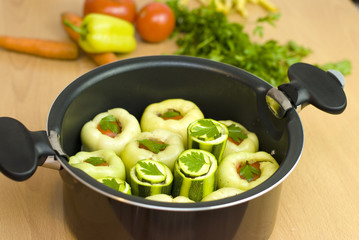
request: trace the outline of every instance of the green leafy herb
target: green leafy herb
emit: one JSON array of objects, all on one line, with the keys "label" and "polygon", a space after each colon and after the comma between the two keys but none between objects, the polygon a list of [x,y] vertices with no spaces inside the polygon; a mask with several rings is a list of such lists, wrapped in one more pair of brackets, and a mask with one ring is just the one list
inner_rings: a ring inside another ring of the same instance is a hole
[{"label": "green leafy herb", "polygon": [[236,124],[231,124],[231,125],[226,128],[228,128],[229,136],[229,137],[233,139],[234,141],[239,142],[242,140],[246,139],[248,136],[243,130],[243,129],[238,126],[234,125]]},{"label": "green leafy herb", "polygon": [[254,179],[255,175],[260,175],[260,170],[259,170],[247,163],[246,164],[246,165],[240,169],[240,176],[244,177],[247,181],[247,182],[251,182]]},{"label": "green leafy herb", "polygon": [[154,140],[146,139],[142,139],[144,140],[138,140],[139,143],[143,145],[149,150],[152,152],[157,154],[158,153],[162,150],[164,150],[168,145],[169,144],[159,142]]},{"label": "green leafy herb", "polygon": [[110,179],[103,179],[102,183],[109,187],[110,187],[116,190],[119,190],[121,184],[117,182],[114,178]]},{"label": "green leafy herb", "polygon": [[191,172],[198,172],[203,166],[206,162],[203,153],[193,152],[183,156],[179,159],[183,164],[187,166],[188,170]]},{"label": "green leafy herb", "polygon": [[167,119],[171,118],[175,118],[176,117],[181,116],[180,112],[179,112],[175,110],[170,110],[166,112],[161,115],[161,118]]},{"label": "green leafy herb", "polygon": [[267,12],[269,13],[265,16],[261,18],[259,18],[257,19],[257,23],[264,23],[264,22],[269,24],[273,26],[274,28],[275,24],[275,21],[279,21],[278,20],[280,17],[280,13],[275,13]]},{"label": "green leafy herb", "polygon": [[145,161],[141,161],[137,163],[139,164],[141,168],[141,172],[142,172],[147,175],[155,176],[159,176],[164,175],[158,168],[158,166],[154,163]]},{"label": "green leafy herb", "polygon": [[118,134],[120,131],[119,124],[118,126],[116,118],[112,115],[109,115],[101,119],[100,124],[101,129],[107,131],[105,130],[109,130],[114,133]]},{"label": "green leafy herb", "polygon": [[267,23],[274,27],[275,27],[275,21],[277,21],[279,19],[280,15],[279,13],[274,13],[268,12],[268,15],[264,16],[266,17],[258,18],[256,22],[256,26],[254,30],[253,31],[253,35],[259,35],[261,38],[263,35],[263,26],[259,25],[262,23]]},{"label": "green leafy herb", "polygon": [[91,157],[87,158],[84,162],[85,162],[89,163],[95,166],[98,166],[106,164],[105,160],[103,159],[105,158],[99,157]]},{"label": "green leafy herb", "polygon": [[[251,40],[249,35],[244,32],[244,28],[241,24],[229,22],[225,14],[216,10],[213,4],[207,7],[203,6],[190,10],[181,4],[178,4],[179,0],[170,0],[166,2],[172,9],[176,17],[176,28],[172,36],[176,38],[178,49],[175,54],[201,57],[229,64],[245,70],[253,74],[275,86],[288,82],[287,72],[290,65],[300,61],[312,52],[310,49],[299,45],[292,40],[284,44],[280,44],[275,40],[268,40],[263,43],[258,43]],[[279,14],[270,15],[258,20],[260,23],[267,22],[272,25],[279,18]],[[256,34],[263,34],[263,27],[259,26],[256,31]]]},{"label": "green leafy herb", "polygon": [[195,125],[191,130],[191,135],[197,137],[207,136],[207,138],[215,138],[220,135],[220,133],[217,127],[211,120],[207,119],[202,119],[198,121],[198,124],[200,125]]},{"label": "green leafy herb", "polygon": [[348,75],[351,74],[351,62],[348,60],[347,59],[333,63],[329,63],[319,66],[318,64],[317,66],[326,71],[329,70],[336,70],[340,72],[344,75]]}]

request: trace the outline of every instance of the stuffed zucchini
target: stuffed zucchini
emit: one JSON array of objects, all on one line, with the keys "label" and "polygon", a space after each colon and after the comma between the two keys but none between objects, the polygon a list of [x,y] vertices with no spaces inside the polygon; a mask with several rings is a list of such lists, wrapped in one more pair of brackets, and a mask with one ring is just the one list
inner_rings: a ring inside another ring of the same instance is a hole
[{"label": "stuffed zucchini", "polygon": [[102,149],[109,149],[115,151],[115,153],[119,155],[128,142],[138,135],[141,131],[139,123],[137,119],[126,110],[121,108],[115,108],[103,113],[98,114],[94,119],[86,123],[83,127],[81,131],[81,138],[83,150],[88,151],[94,151]]},{"label": "stuffed zucchini", "polygon": [[181,136],[175,133],[162,129],[157,129],[151,132],[143,132],[130,142],[126,146],[120,155],[127,169],[128,173],[132,168],[139,160],[146,159],[150,159],[161,162],[167,165],[170,169],[172,171],[174,167],[174,163],[179,155],[185,150],[183,145]]},{"label": "stuffed zucchini", "polygon": [[188,126],[187,133],[188,137],[187,138],[187,149],[201,149],[209,152],[213,154],[216,158],[219,164],[221,161],[226,145],[228,137],[228,129],[224,124],[219,122],[212,119],[201,119],[193,122]]},{"label": "stuffed zucchini", "polygon": [[232,153],[239,152],[257,152],[259,147],[259,142],[256,134],[247,130],[244,126],[236,122],[229,120],[225,120],[227,121],[219,121],[222,123],[226,125],[228,130],[228,140],[222,158],[223,158]]},{"label": "stuffed zucchini", "polygon": [[190,123],[196,120],[204,117],[203,114],[196,104],[190,101],[182,99],[168,99],[161,102],[150,104],[145,110],[142,116],[141,121],[141,125],[142,131],[152,131],[157,128],[166,129],[179,134],[182,136],[184,145],[187,141],[187,128]]},{"label": "stuffed zucchini", "polygon": [[86,152],[82,151],[73,156],[69,157],[69,164],[74,167],[78,168],[82,170],[92,177],[96,179],[107,177],[119,178],[125,181],[126,175],[125,167],[120,157],[117,156],[114,151],[110,150],[99,150],[92,152]]},{"label": "stuffed zucchini", "polygon": [[174,175],[174,180],[172,192],[172,197],[184,196],[196,202],[201,201],[202,197],[203,198],[212,192],[216,189],[216,181],[217,163],[217,159],[210,153],[206,151],[197,149],[188,149],[181,154],[178,158],[175,164]]},{"label": "stuffed zucchini", "polygon": [[146,199],[152,200],[155,201],[167,202],[182,203],[193,203],[194,201],[189,199],[189,198],[182,196],[178,196],[174,198],[170,195],[164,194],[157,194],[155,195],[154,195],[146,197]]},{"label": "stuffed zucchini", "polygon": [[121,192],[131,195],[131,188],[129,184],[125,181],[119,178],[113,177],[104,177],[106,178],[101,178],[97,179],[97,180],[105,185],[114,189]]},{"label": "stuffed zucchini", "polygon": [[265,152],[260,151],[255,153],[241,152],[231,154],[224,158],[218,168],[218,188],[227,187],[232,187],[240,189],[244,191],[251,189],[260,184],[269,178],[279,167],[279,166],[275,159],[269,154]]},{"label": "stuffed zucchini", "polygon": [[161,194],[170,194],[171,192],[173,177],[171,170],[163,163],[148,159],[144,159],[136,163],[136,165],[131,169],[130,174],[130,183],[133,196],[134,195],[142,197],[147,197],[152,195]]}]

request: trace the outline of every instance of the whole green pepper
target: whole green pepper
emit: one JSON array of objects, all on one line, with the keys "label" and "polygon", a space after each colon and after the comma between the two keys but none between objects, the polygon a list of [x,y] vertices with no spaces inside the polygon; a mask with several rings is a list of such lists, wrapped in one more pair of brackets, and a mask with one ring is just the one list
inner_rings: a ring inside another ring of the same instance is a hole
[{"label": "whole green pepper", "polygon": [[125,180],[126,174],[125,167],[120,157],[117,156],[114,151],[110,150],[99,150],[92,152],[87,152],[83,151],[79,152],[75,155],[69,158],[69,164],[74,167],[78,168],[82,170],[92,177],[96,179],[108,177],[117,178]]},{"label": "whole green pepper", "polygon": [[134,26],[129,22],[109,15],[94,13],[92,13],[85,16],[82,22],[80,28],[72,24],[67,20],[64,21],[64,24],[80,34],[79,43],[80,47],[85,51],[89,53],[94,53],[115,52],[124,53],[133,51],[136,47],[136,40],[134,36],[135,32]]},{"label": "whole green pepper", "polygon": [[[275,173],[279,167],[279,165],[277,162],[270,154],[263,151],[253,153],[247,152],[238,152],[230,154],[224,158],[218,168],[218,188],[222,188],[226,187],[237,188],[241,190],[246,191],[255,187],[262,183]],[[258,168],[256,168],[254,164],[257,164]]]},{"label": "whole green pepper", "polygon": [[[132,141],[135,137],[141,133],[140,125],[135,117],[126,110],[122,108],[114,108],[104,112],[100,113],[91,120],[84,125],[81,131],[81,138],[83,150],[88,151],[94,151],[102,149],[110,149],[114,151],[118,156],[128,143]],[[109,116],[113,116],[116,120],[121,126],[121,131],[113,137],[104,134],[99,130],[99,126],[101,127],[102,120]]]}]

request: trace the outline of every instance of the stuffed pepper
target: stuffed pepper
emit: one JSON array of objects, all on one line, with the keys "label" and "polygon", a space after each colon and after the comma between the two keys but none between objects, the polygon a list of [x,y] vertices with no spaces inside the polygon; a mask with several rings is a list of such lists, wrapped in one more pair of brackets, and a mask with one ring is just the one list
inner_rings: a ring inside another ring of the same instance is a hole
[{"label": "stuffed pepper", "polygon": [[269,154],[265,152],[261,151],[256,153],[240,152],[231,154],[224,158],[218,168],[218,188],[227,187],[232,187],[240,189],[244,191],[251,189],[258,185],[262,183],[275,173],[279,166],[275,159]]},{"label": "stuffed pepper", "polygon": [[257,152],[259,147],[259,142],[256,134],[247,130],[244,126],[236,122],[229,120],[225,120],[227,121],[219,121],[222,123],[226,125],[228,130],[228,140],[222,158],[223,158],[232,153],[239,152]]},{"label": "stuffed pepper", "polygon": [[209,152],[197,149],[190,149],[183,152],[178,158],[175,164],[174,176],[174,180],[172,192],[172,197],[184,196],[196,202],[200,201],[206,196],[212,192],[216,189],[216,183],[217,161],[215,157]]},{"label": "stuffed pepper", "polygon": [[178,196],[174,198],[170,195],[164,194],[158,194],[154,195],[146,197],[146,199],[152,200],[155,201],[167,202],[180,203],[194,203],[194,201],[186,197],[182,196]]},{"label": "stuffed pepper", "polygon": [[179,155],[185,150],[183,145],[181,136],[177,134],[167,130],[163,129],[157,129],[151,132],[143,132],[130,142],[126,146],[122,152],[120,156],[124,163],[128,172],[132,169],[132,168],[139,160],[146,159],[150,159],[161,162],[167,165],[170,169],[172,171],[174,167],[174,163]]},{"label": "stuffed pepper", "polygon": [[161,194],[170,194],[172,188],[173,176],[171,170],[163,163],[148,159],[144,159],[136,163],[136,165],[131,169],[130,174],[130,183],[133,196],[134,195],[142,197],[147,197],[152,195]]},{"label": "stuffed pepper", "polygon": [[92,152],[79,152],[75,155],[69,158],[69,164],[74,167],[78,168],[82,170],[92,177],[96,179],[107,177],[119,178],[125,181],[126,175],[125,167],[120,157],[119,157],[111,150],[99,150]]},{"label": "stuffed pepper", "polygon": [[201,119],[193,122],[188,126],[187,133],[188,137],[187,138],[187,149],[201,149],[209,152],[213,154],[216,158],[219,164],[221,161],[226,145],[228,137],[228,131],[227,127],[223,124],[219,122],[212,119]]},{"label": "stuffed pepper", "polygon": [[139,123],[137,119],[126,110],[121,108],[115,108],[103,113],[98,114],[94,119],[86,123],[83,127],[81,131],[81,138],[83,150],[88,151],[94,151],[102,149],[109,149],[115,151],[116,154],[119,155],[128,142],[129,142],[138,135],[141,131]]},{"label": "stuffed pepper", "polygon": [[181,135],[183,139],[183,143],[186,144],[187,140],[187,128],[190,123],[198,119],[202,119],[204,117],[202,112],[197,105],[190,101],[182,99],[169,99],[158,103],[154,103],[148,106],[145,110],[142,116],[141,121],[141,125],[142,131],[152,131],[157,128],[166,129],[177,133]]},{"label": "stuffed pepper", "polygon": [[237,195],[245,191],[236,188],[228,187],[223,187],[225,188],[221,188],[209,194],[201,200],[202,202],[211,201],[217,200],[229,197]]},{"label": "stuffed pepper", "polygon": [[121,192],[131,195],[131,188],[129,184],[125,181],[120,178],[116,177],[106,177],[102,178],[96,179],[100,182],[109,187]]}]

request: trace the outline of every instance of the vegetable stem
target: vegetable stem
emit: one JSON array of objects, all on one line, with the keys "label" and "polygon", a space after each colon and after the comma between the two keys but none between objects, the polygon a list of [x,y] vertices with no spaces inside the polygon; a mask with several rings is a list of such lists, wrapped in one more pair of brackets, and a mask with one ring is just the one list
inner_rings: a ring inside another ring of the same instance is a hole
[{"label": "vegetable stem", "polygon": [[78,33],[82,36],[84,36],[89,32],[84,28],[82,28],[75,25],[71,23],[70,22],[68,19],[65,19],[63,22],[66,26],[70,28],[74,31]]}]

